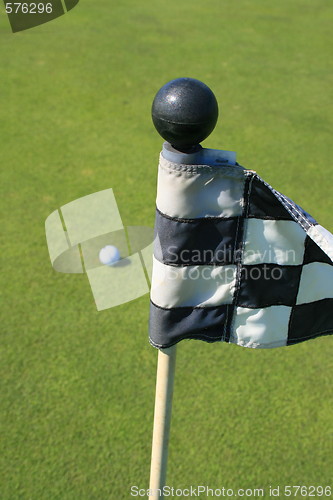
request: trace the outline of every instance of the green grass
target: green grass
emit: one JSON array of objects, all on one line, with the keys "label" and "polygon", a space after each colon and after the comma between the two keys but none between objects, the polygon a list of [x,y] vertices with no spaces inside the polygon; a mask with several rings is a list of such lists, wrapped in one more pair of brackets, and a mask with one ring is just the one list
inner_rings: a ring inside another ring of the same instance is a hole
[{"label": "green grass", "polygon": [[[179,76],[191,76],[205,81],[217,95],[221,111],[218,125],[205,146],[238,151],[238,162],[262,175],[267,181],[303,206],[328,229],[332,230],[332,130],[333,126],[331,21],[333,6],[325,0],[243,0],[125,1],[118,2],[82,0],[74,10],[50,23],[25,32],[12,34],[5,14],[0,16],[1,69],[0,88],[0,123],[2,231],[1,404],[0,500],[123,500],[130,498],[130,485],[148,487],[157,352],[147,343],[148,297],[97,313],[86,276],[58,274],[50,266],[44,232],[44,219],[59,206],[87,194],[113,187],[125,225],[153,225],[157,161],[162,142],[151,124],[150,107],[155,93],[166,81]],[[169,462],[168,484],[179,487],[200,484],[213,487],[248,488],[301,484],[328,485],[332,477],[332,338],[326,337],[288,348],[258,351],[227,345],[209,345],[192,341],[179,344]]]}]

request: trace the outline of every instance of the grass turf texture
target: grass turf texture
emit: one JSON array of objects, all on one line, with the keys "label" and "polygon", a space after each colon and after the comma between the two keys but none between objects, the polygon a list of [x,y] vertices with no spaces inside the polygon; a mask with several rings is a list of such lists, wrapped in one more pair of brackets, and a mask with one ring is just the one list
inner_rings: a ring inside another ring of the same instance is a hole
[{"label": "grass turf texture", "polygon": [[[205,146],[238,151],[238,162],[256,171],[275,187],[302,205],[323,225],[332,231],[332,59],[331,26],[332,4],[323,0],[237,1],[199,0],[139,2],[132,0],[117,2],[84,0],[67,15],[28,31],[12,35],[6,15],[0,15],[1,63],[0,95],[1,191],[3,243],[2,247],[1,406],[0,500],[110,500],[130,499],[130,485],[148,487],[157,352],[147,343],[148,296],[101,313],[96,312],[86,276],[58,274],[51,269],[44,234],[44,220],[55,208],[80,197],[112,186],[125,225],[153,225],[157,159],[162,143],[151,123],[150,106],[155,93],[166,81],[183,75],[201,79],[213,89],[220,105],[220,120]],[[257,351],[230,345],[209,345],[192,341],[179,344],[170,450],[168,484],[180,487],[205,483],[212,487],[249,488],[300,484],[329,485],[332,469],[332,339],[328,337],[287,348]]]}]

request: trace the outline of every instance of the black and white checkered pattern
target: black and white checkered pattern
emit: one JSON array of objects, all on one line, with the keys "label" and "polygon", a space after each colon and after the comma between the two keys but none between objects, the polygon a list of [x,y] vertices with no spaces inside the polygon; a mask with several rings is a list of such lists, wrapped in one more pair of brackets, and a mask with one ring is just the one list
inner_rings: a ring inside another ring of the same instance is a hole
[{"label": "black and white checkered pattern", "polygon": [[231,165],[217,159],[209,164],[186,164],[169,161],[161,154],[159,166],[150,319],[150,343],[156,347],[166,348],[184,339],[200,339],[208,342],[225,341],[252,348],[269,348],[293,344],[333,332],[333,236],[298,206],[262,180],[255,172],[247,170],[237,164]]}]

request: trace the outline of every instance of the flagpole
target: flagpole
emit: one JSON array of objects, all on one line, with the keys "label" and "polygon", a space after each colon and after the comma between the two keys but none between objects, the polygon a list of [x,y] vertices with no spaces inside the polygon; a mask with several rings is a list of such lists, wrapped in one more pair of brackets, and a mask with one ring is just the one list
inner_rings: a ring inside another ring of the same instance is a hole
[{"label": "flagpole", "polygon": [[165,486],[167,467],[169,437],[171,420],[173,391],[176,360],[176,345],[169,348],[159,350],[158,354],[157,375],[155,401],[154,420],[150,479],[150,493],[149,500],[159,500],[163,499],[163,487]]},{"label": "flagpole", "polygon": [[[156,129],[166,142],[163,147],[163,154],[170,155],[175,163],[186,163],[191,164],[195,159],[196,154],[200,155],[202,148],[200,144],[212,131],[216,125],[218,114],[218,104],[212,91],[203,83],[197,80],[189,78],[179,78],[166,83],[157,93],[152,104],[152,119]],[[162,500],[166,479],[169,437],[176,358],[176,344],[169,348],[159,350],[158,359],[153,436],[150,481],[150,493],[149,500]],[[156,322],[156,328],[160,328]]]}]

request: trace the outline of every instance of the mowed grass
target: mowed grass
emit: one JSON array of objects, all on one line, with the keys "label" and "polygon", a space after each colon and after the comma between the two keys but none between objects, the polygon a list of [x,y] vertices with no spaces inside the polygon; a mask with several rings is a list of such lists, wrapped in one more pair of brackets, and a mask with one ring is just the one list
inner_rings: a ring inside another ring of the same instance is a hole
[{"label": "mowed grass", "polygon": [[[237,151],[239,163],[258,172],[275,187],[305,207],[320,223],[332,231],[332,130],[333,126],[331,21],[333,5],[325,0],[271,0],[145,1],[126,0],[118,2],[84,0],[67,15],[29,31],[12,34],[5,14],[0,16],[1,69],[0,88],[0,123],[2,231],[1,404],[0,500],[128,500],[132,484],[148,489],[157,352],[147,342],[148,296],[106,311],[97,313],[86,276],[58,274],[51,268],[44,233],[45,218],[62,204],[112,186],[125,225],[153,226],[158,155],[162,142],[151,124],[150,109],[155,92],[168,80],[185,75],[203,80],[214,90],[220,105],[220,121],[205,146]],[[179,487],[202,484],[215,488],[265,488],[267,497],[269,485],[331,485],[333,464],[332,413],[332,338],[324,337],[292,347],[259,351],[224,344],[212,345],[191,341],[179,344],[167,484]]]}]

